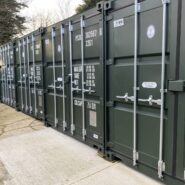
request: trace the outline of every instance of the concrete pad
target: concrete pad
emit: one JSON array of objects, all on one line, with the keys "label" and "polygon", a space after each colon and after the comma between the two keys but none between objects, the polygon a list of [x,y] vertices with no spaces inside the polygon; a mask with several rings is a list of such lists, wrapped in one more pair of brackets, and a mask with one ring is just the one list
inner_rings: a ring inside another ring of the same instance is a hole
[{"label": "concrete pad", "polygon": [[50,128],[45,128],[42,122],[34,119],[5,105],[0,104],[0,185],[160,185],[159,183],[127,167],[119,162],[113,163],[106,161],[97,155],[97,151],[81,143],[70,137],[56,131]]},{"label": "concrete pad", "polygon": [[26,133],[35,131],[36,130],[40,130],[44,128],[45,128],[43,122],[38,121],[31,117],[22,113],[23,112],[18,112],[14,109],[9,107],[6,105],[0,104],[0,139],[3,138],[18,135]]},{"label": "concrete pad", "polygon": [[119,163],[114,163],[108,162],[98,156],[96,150],[93,149],[81,143],[50,128],[46,128],[39,131],[32,132],[25,134],[0,140],[0,158],[4,165],[9,177],[4,179],[4,183],[8,185],[10,184],[21,185],[41,185],[39,184],[48,185],[73,185],[71,184],[80,185],[101,185],[99,184],[108,185],[159,185],[158,183],[143,175],[134,171]]},{"label": "concrete pad", "polygon": [[[5,139],[0,141],[0,158],[5,166],[11,177],[21,185],[42,184],[46,185],[69,184],[75,181],[90,175],[96,172],[104,169],[113,164],[106,161],[101,158],[97,155],[96,151],[77,141],[67,136],[61,134],[57,132],[52,129],[47,128],[40,131],[35,132]],[[8,182],[4,181],[8,184]]]}]

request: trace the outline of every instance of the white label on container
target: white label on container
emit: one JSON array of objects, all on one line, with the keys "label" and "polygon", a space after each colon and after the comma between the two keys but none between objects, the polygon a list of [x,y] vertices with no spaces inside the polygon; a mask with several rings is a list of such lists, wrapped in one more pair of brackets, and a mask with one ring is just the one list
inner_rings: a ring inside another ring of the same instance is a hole
[{"label": "white label on container", "polygon": [[89,117],[90,121],[89,119],[90,123],[90,126],[97,127],[97,113],[95,111],[91,111],[90,109],[89,113]]},{"label": "white label on container", "polygon": [[49,45],[50,42],[49,39],[46,39],[45,42],[46,45]]},{"label": "white label on container", "polygon": [[114,28],[115,28],[119,27],[124,26],[124,19],[123,18],[121,19],[115,20],[114,23]]},{"label": "white label on container", "polygon": [[96,134],[93,134],[93,138],[98,139],[100,137]]},{"label": "white label on container", "polygon": [[36,49],[40,49],[40,44],[37,44],[36,47]]},{"label": "white label on container", "polygon": [[153,89],[157,88],[157,83],[155,82],[143,82],[142,85],[143,88]]},{"label": "white label on container", "polygon": [[62,82],[63,81],[61,77],[58,77],[57,80],[58,82]]},{"label": "white label on container", "polygon": [[155,27],[154,25],[149,25],[147,29],[147,37],[150,39],[154,38],[156,32]]}]

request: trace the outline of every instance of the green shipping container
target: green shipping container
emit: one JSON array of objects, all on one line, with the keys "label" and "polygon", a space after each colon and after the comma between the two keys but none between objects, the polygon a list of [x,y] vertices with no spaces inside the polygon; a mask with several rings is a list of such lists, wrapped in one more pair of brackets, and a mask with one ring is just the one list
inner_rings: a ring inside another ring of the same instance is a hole
[{"label": "green shipping container", "polygon": [[133,166],[137,169],[153,177],[161,179],[167,184],[184,184],[185,176],[185,126],[183,108],[185,104],[184,84],[185,74],[183,57],[184,41],[185,1],[151,0],[140,1],[136,4],[131,1],[117,1],[105,3],[105,12],[107,20],[105,24],[105,49],[106,53],[105,57],[106,65],[106,154],[109,159],[116,157]]}]

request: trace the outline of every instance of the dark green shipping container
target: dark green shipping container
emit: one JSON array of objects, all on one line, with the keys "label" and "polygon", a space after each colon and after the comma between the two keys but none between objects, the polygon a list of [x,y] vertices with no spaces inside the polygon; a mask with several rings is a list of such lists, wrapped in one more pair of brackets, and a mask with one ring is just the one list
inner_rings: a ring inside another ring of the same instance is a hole
[{"label": "dark green shipping container", "polygon": [[45,55],[45,72],[47,93],[46,94],[46,123],[55,127],[62,131],[99,149],[101,151],[103,146],[104,130],[103,131],[104,123],[104,88],[102,84],[104,83],[104,77],[103,44],[103,13],[96,8],[95,8],[86,12],[82,15],[78,15],[52,26],[48,28],[44,37]]},{"label": "dark green shipping container", "polygon": [[12,106],[16,105],[17,109],[45,121],[46,125],[54,128],[89,145],[97,148],[105,158],[110,160],[119,159],[128,165],[168,185],[185,185],[185,116],[184,112],[185,98],[185,0],[117,0],[98,3],[97,7],[48,27],[44,29],[40,29],[28,35],[16,40],[13,44],[9,43],[0,47],[0,58],[2,62],[1,75],[1,96],[3,102]]},{"label": "dark green shipping container", "polygon": [[140,1],[140,2],[131,1],[117,1],[105,3],[105,12],[107,20],[105,24],[105,61],[107,62],[106,69],[106,149],[105,147],[107,157],[111,159],[115,157],[119,158],[139,170],[153,177],[162,179],[167,184],[184,184],[185,176],[185,126],[183,108],[185,104],[184,81],[184,59],[183,45],[185,25],[185,1],[151,0]]},{"label": "dark green shipping container", "polygon": [[17,106],[18,110],[20,110],[35,117],[39,119],[43,119],[44,121],[44,84],[43,75],[44,77],[43,68],[43,53],[42,35],[44,31],[42,28],[22,38],[17,40],[15,44],[15,53],[17,68],[16,72],[17,86],[17,101],[18,99]]}]

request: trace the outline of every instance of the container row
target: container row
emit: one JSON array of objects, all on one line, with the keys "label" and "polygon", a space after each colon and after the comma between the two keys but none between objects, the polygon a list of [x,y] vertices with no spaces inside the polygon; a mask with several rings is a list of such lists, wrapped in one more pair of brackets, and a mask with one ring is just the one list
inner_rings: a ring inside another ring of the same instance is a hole
[{"label": "container row", "polygon": [[81,14],[69,18],[46,28],[41,28],[34,32],[17,39],[0,47],[0,59],[2,63],[1,71],[0,94],[2,102],[7,104],[27,114],[44,121],[46,125],[83,142],[95,148],[108,160],[120,159],[130,166],[168,185],[183,185],[185,181],[185,116],[184,112],[185,104],[185,44],[185,2],[181,0],[134,0],[99,2],[96,7]]}]

